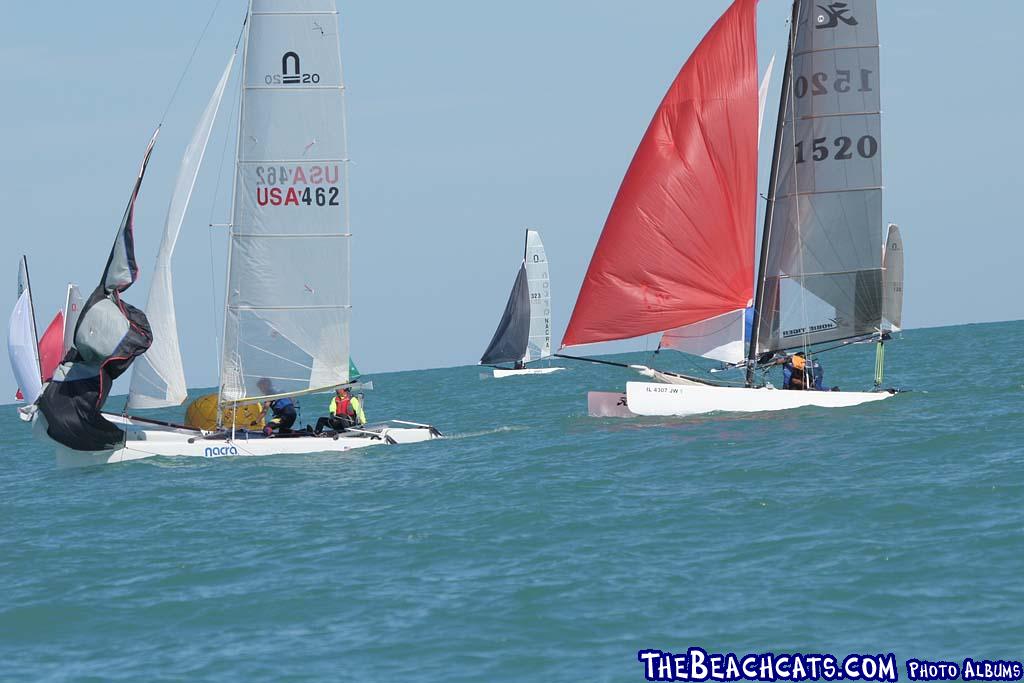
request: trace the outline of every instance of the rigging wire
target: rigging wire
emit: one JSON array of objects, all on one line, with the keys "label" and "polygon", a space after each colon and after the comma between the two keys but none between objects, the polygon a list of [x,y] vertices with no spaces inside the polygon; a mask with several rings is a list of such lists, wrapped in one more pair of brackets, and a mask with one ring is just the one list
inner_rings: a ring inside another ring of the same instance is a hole
[{"label": "rigging wire", "polygon": [[[799,190],[799,174],[794,168],[793,177],[794,198],[793,203],[795,215],[797,246],[797,251],[799,255],[801,276],[805,274],[804,250],[800,211]],[[805,356],[810,357],[809,320],[807,315],[806,296],[806,288],[802,276],[800,282],[801,291],[800,296],[801,313],[803,325],[802,348]],[[795,73],[794,60],[790,60],[790,77],[789,81],[790,91],[787,95],[793,104],[791,113],[792,135],[794,139],[797,133],[796,126],[796,104],[794,79]],[[795,51],[796,43],[796,30],[792,30],[791,35],[791,50]],[[798,6],[795,26],[799,26],[800,15]]]},{"label": "rigging wire", "polygon": [[222,0],[217,0],[205,24],[199,37],[196,41],[189,57],[174,88],[165,108],[159,122],[158,127],[162,126],[172,105],[187,74],[202,41],[205,36],[210,25]]}]

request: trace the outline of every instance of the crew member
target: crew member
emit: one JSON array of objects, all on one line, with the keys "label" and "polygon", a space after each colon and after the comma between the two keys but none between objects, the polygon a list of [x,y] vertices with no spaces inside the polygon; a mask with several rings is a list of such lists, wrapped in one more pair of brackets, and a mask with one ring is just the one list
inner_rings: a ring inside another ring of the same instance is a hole
[{"label": "crew member", "polygon": [[[275,433],[282,434],[292,433],[292,428],[297,418],[297,413],[294,401],[288,397],[284,397],[264,402],[262,412],[265,422],[263,431],[266,436],[270,436]],[[262,378],[256,383],[261,395],[273,395],[275,391],[271,381],[267,378]],[[273,415],[270,419],[265,419],[268,411]]]},{"label": "crew member", "polygon": [[783,389],[790,390],[803,390],[807,388],[808,384],[808,366],[804,352],[798,352],[785,358],[783,362]]},{"label": "crew member", "polygon": [[343,431],[347,428],[364,425],[367,421],[359,398],[352,395],[348,387],[338,387],[329,405],[329,416],[319,418],[315,429],[316,433],[321,433],[326,426],[336,431]]},{"label": "crew member", "polygon": [[816,359],[808,360],[803,352],[799,352],[783,359],[783,389],[803,390],[805,389],[823,391],[823,379],[824,373],[823,368]]}]

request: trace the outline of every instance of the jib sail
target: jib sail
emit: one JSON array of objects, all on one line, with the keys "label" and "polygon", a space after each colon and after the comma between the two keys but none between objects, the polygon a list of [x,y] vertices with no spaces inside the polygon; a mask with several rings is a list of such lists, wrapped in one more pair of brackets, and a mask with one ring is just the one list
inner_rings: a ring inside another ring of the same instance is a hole
[{"label": "jib sail", "polygon": [[145,310],[152,326],[154,339],[151,348],[137,362],[133,370],[128,402],[129,409],[166,407],[180,404],[188,397],[177,331],[172,282],[171,260],[224,91],[235,59],[232,55],[203,113],[183,156],[168,211]]},{"label": "jib sail", "polygon": [[530,303],[527,271],[525,261],[520,267],[513,287],[498,326],[479,363],[488,365],[492,364],[514,362],[522,360],[526,351],[530,334]]}]

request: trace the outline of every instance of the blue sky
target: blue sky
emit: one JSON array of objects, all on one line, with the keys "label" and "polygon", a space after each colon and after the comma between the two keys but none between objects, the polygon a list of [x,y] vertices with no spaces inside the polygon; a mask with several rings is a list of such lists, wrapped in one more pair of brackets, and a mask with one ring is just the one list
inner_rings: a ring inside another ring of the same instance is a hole
[{"label": "blue sky", "polygon": [[[524,227],[540,229],[551,261],[556,341],[560,337],[614,193],[657,104],[692,49],[729,2],[673,0],[486,3],[461,1],[437,3],[387,2],[340,3],[348,99],[353,239],[353,354],[364,372],[473,364],[491,337],[520,260]],[[3,151],[0,179],[10,303],[13,307],[17,258],[29,255],[40,329],[61,304],[66,281],[80,282],[87,293],[99,276],[144,147],[214,6],[209,0],[157,3],[110,0],[103,3],[62,3],[59,12],[26,2],[9,5],[0,29]],[[1024,239],[1019,226],[1020,90],[1013,85],[1024,6],[1017,3],[903,2],[880,0],[885,218],[900,223],[906,245],[905,327],[1024,318],[1017,272]],[[175,281],[179,324],[189,386],[214,385],[224,262],[224,233],[206,226],[227,221],[232,148],[227,146],[225,171],[215,192],[235,92],[227,94],[176,254]],[[245,0],[222,0],[170,112],[143,188],[137,214],[138,255],[145,272],[126,297],[141,307],[181,152],[236,39],[245,7]],[[774,49],[783,58],[789,2],[761,0],[758,31],[763,66]],[[13,379],[3,363],[0,396],[13,395]],[[777,81],[765,114],[769,141],[778,87]]]}]

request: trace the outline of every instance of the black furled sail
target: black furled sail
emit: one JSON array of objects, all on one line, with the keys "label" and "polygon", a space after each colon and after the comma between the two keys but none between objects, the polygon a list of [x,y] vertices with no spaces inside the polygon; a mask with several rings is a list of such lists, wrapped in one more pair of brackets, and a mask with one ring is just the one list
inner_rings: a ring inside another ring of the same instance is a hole
[{"label": "black furled sail", "polygon": [[480,360],[480,364],[488,365],[521,361],[525,356],[529,340],[531,311],[527,272],[525,262],[521,266],[498,326],[490,343]]},{"label": "black furled sail", "polygon": [[46,419],[48,436],[71,449],[85,451],[109,450],[123,446],[126,434],[102,416],[101,410],[109,394],[113,381],[127,370],[136,357],[144,353],[152,343],[152,333],[145,313],[121,300],[121,294],[134,283],[138,275],[133,235],[134,207],[159,129],[151,139],[99,284],[84,304],[74,331],[74,344],[58,367],[38,401],[38,406]]}]

